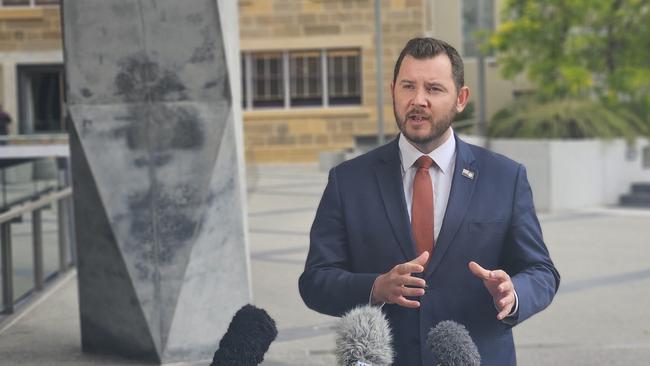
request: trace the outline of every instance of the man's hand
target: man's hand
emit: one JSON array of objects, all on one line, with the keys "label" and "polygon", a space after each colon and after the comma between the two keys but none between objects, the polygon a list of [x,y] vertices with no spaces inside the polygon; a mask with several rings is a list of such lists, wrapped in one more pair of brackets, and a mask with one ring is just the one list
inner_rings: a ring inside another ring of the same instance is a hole
[{"label": "man's hand", "polygon": [[499,311],[497,318],[498,320],[502,320],[510,314],[515,304],[515,296],[514,285],[509,275],[504,270],[486,270],[474,261],[469,263],[469,270],[476,276],[483,280],[484,285],[492,296],[493,300]]},{"label": "man's hand", "polygon": [[418,308],[421,304],[417,301],[406,299],[406,296],[412,297],[424,295],[425,291],[426,283],[423,279],[411,276],[411,273],[420,273],[424,271],[424,266],[429,258],[429,254],[426,250],[418,257],[411,261],[397,265],[388,272],[377,277],[374,283],[372,295],[372,303],[375,304],[385,303],[394,304],[410,308]]}]

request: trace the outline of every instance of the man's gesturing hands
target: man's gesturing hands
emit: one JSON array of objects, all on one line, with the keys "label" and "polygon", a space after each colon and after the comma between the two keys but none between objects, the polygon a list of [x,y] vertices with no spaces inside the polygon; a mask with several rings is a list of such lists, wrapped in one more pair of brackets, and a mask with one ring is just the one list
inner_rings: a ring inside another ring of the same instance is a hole
[{"label": "man's gesturing hands", "polygon": [[[426,284],[425,280],[411,275],[413,273],[420,273],[424,271],[424,266],[428,261],[429,253],[425,251],[420,256],[409,262],[396,265],[390,271],[379,276],[375,279],[371,297],[372,304],[390,303],[410,308],[416,308],[420,307],[420,302],[405,297],[419,297],[424,295]],[[472,260],[469,264],[469,270],[476,276],[482,280],[485,286],[493,298],[494,303],[499,311],[497,319],[501,320],[510,315],[515,305],[515,295],[514,286],[509,275],[504,270],[489,270],[485,269]]]},{"label": "man's gesturing hands", "polygon": [[416,308],[420,306],[420,302],[406,299],[406,296],[412,297],[424,295],[425,291],[426,283],[423,279],[411,276],[411,273],[420,273],[424,271],[424,267],[429,257],[429,252],[424,251],[419,257],[411,261],[397,265],[388,272],[377,277],[374,283],[371,298],[373,304],[389,303],[411,308]]},{"label": "man's gesturing hands", "polygon": [[469,262],[469,270],[476,276],[483,280],[484,285],[492,296],[494,302],[497,307],[499,312],[497,316],[497,320],[502,320],[509,315],[510,315],[515,304],[515,295],[514,286],[509,275],[504,270],[496,270],[490,271],[485,269],[475,262]]}]

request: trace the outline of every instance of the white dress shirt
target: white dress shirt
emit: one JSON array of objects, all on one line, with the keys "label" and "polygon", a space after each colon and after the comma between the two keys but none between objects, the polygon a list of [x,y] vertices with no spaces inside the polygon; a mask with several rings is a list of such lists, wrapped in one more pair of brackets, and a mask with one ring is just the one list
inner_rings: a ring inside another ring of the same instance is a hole
[{"label": "white dress shirt", "polygon": [[[449,198],[455,166],[456,150],[456,142],[452,131],[449,138],[443,144],[427,155],[433,159],[434,163],[429,169],[433,187],[434,197],[433,208],[434,206],[434,238],[437,238],[441,229]],[[402,169],[403,187],[409,218],[411,218],[411,214],[413,190],[413,184],[417,167],[413,165],[418,158],[425,154],[416,149],[401,133],[399,139],[399,147]]]}]

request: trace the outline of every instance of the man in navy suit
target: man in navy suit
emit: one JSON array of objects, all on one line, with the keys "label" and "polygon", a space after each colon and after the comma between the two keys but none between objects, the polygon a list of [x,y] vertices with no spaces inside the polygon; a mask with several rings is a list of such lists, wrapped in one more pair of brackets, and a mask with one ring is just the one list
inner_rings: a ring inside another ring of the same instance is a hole
[{"label": "man in navy suit", "polygon": [[300,293],[307,306],[321,313],[338,316],[358,305],[370,304],[382,305],[393,331],[396,365],[434,365],[434,357],[425,344],[428,331],[440,321],[453,320],[466,326],[478,348],[484,365],[515,365],[516,360],[511,328],[549,305],[558,289],[560,278],[543,241],[524,167],[510,159],[464,142],[455,135],[451,127],[454,116],[463,110],[468,102],[469,90],[464,84],[463,63],[457,51],[447,43],[429,38],[416,38],[409,41],[398,58],[391,87],[395,118],[401,133],[394,141],[332,169],[311,230],[309,251],[304,271],[299,280]]}]

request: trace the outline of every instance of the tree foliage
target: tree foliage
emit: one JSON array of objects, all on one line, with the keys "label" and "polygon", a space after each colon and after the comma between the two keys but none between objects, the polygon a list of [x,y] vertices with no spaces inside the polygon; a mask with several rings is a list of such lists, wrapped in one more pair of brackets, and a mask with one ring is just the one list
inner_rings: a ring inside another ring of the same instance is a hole
[{"label": "tree foliage", "polygon": [[610,101],[646,98],[650,91],[650,0],[506,0],[502,13],[502,23],[488,43],[497,52],[504,75],[511,78],[523,72],[537,87],[540,95],[548,99],[571,96],[585,96],[593,93]]},{"label": "tree foliage", "polygon": [[[502,12],[502,22],[485,46],[496,52],[504,76],[508,78],[524,75],[535,85],[535,100],[511,107],[496,115],[493,121],[499,123],[505,116],[523,112],[522,107],[527,107],[529,113],[540,113],[533,120],[538,121],[537,126],[521,126],[515,129],[526,135],[532,130],[549,137],[561,137],[556,134],[564,130],[564,137],[589,136],[598,131],[605,138],[615,131],[623,132],[626,128],[614,128],[621,123],[632,123],[627,130],[637,132],[648,128],[638,128],[629,117],[630,112],[635,113],[640,121],[650,125],[650,0],[506,0]],[[543,128],[546,124],[539,120],[543,115],[556,121],[557,127]],[[491,133],[513,131],[514,122],[510,119],[510,125],[492,129]],[[567,116],[567,120],[557,120],[557,116]],[[603,115],[599,117],[593,114],[596,109]],[[605,125],[598,127],[592,124],[597,121]],[[572,132],[569,126],[582,127]],[[570,98],[564,103],[555,101]],[[579,107],[591,105],[593,109]],[[585,113],[582,117],[574,113]]]},{"label": "tree foliage", "polygon": [[490,123],[488,133],[490,137],[547,138],[567,138],[571,139],[590,138],[606,138],[623,137],[632,142],[637,135],[650,135],[650,126],[630,110],[619,107],[615,108],[594,100],[569,98],[541,103],[533,99],[521,100],[502,110],[494,118],[495,123]]}]

